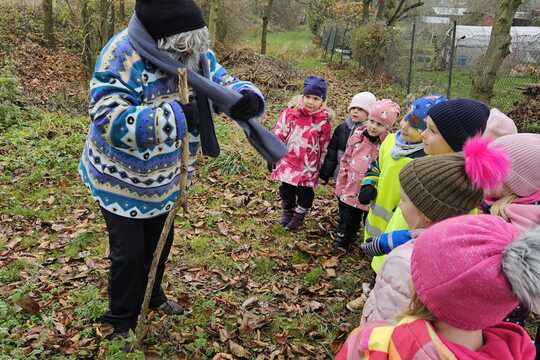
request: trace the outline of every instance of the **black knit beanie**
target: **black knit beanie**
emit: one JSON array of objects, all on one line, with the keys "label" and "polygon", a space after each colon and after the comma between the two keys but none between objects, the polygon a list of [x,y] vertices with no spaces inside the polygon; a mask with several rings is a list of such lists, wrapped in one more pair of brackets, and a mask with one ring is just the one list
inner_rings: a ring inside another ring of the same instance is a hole
[{"label": "black knit beanie", "polygon": [[458,152],[462,150],[466,140],[485,131],[487,122],[490,112],[489,107],[482,103],[471,99],[456,99],[436,104],[428,113],[437,127],[442,136],[454,151]]},{"label": "black knit beanie", "polygon": [[173,35],[202,28],[206,25],[201,11],[197,4],[192,0],[136,0],[135,11],[137,16],[148,32],[155,40]]}]

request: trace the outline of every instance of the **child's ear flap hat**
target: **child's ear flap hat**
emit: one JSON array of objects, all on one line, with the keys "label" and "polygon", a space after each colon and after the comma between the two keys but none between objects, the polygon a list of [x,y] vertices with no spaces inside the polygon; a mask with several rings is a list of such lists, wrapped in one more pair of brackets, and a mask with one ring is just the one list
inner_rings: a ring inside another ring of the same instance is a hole
[{"label": "child's ear flap hat", "polygon": [[377,100],[376,99],[375,95],[370,92],[360,92],[353,97],[350,104],[348,108],[348,111],[355,107],[363,110],[367,113],[369,114],[371,110],[371,109]]},{"label": "child's ear flap hat", "polygon": [[392,128],[396,121],[399,115],[400,111],[400,106],[396,103],[391,100],[387,99],[376,101],[369,114],[369,118],[374,120],[384,125],[388,128]]},{"label": "child's ear flap hat", "polygon": [[462,330],[478,330],[490,327],[502,321],[520,302],[534,310],[538,310],[538,301],[540,294],[540,227],[528,232],[519,237],[518,230],[502,218],[490,215],[465,215],[448,219],[432,226],[423,232],[415,242],[411,261],[412,281],[419,299],[437,319]]}]

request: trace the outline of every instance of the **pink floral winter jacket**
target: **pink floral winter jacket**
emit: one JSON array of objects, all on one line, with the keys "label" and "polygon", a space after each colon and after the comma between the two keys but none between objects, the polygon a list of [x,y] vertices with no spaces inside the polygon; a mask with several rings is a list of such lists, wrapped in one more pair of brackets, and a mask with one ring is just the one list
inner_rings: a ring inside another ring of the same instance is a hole
[{"label": "pink floral winter jacket", "polygon": [[[363,134],[367,126],[363,125],[356,128],[348,140],[346,150],[341,159],[340,163],[338,176],[336,182],[336,195],[340,200],[346,204],[365,211],[369,211],[369,206],[360,204],[357,197],[359,192],[362,180],[371,162],[377,158],[379,145],[372,142]],[[386,136],[386,131],[380,138],[381,143]]]},{"label": "pink floral winter jacket", "polygon": [[287,145],[288,153],[280,160],[276,164],[276,166],[272,173],[272,179],[287,183],[296,186],[315,187],[318,182],[318,173],[324,159],[330,139],[331,133],[331,127],[328,110],[324,109],[311,113],[302,106],[291,108],[287,108],[281,113],[278,121],[274,129],[274,134]]}]

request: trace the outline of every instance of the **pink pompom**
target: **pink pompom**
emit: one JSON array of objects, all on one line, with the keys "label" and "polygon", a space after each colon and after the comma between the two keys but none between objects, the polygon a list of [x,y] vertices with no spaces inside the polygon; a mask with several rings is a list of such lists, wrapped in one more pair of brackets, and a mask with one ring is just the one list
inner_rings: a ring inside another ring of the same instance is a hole
[{"label": "pink pompom", "polygon": [[510,161],[505,151],[490,145],[491,141],[488,137],[475,136],[467,141],[464,147],[465,167],[466,172],[473,185],[481,189],[495,189],[502,185],[506,178],[510,170]]}]

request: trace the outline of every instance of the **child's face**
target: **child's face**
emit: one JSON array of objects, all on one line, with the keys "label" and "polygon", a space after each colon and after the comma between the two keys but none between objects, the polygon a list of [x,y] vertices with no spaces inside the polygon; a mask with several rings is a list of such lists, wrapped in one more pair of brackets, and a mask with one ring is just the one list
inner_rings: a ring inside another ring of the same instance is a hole
[{"label": "child's face", "polygon": [[452,148],[448,144],[439,131],[433,120],[432,120],[430,116],[427,116],[426,121],[426,128],[421,134],[422,140],[424,144],[424,150],[426,154],[431,155],[436,155],[449,154],[454,152]]},{"label": "child's face", "polygon": [[303,95],[303,98],[304,106],[308,111],[313,112],[319,110],[322,106],[324,101],[321,97],[314,95]]},{"label": "child's face", "polygon": [[400,122],[400,128],[401,138],[407,142],[410,143],[418,143],[422,142],[422,138],[421,131],[412,127],[409,122],[404,119],[406,118],[403,118]]},{"label": "child's face", "polygon": [[367,126],[367,130],[370,136],[376,137],[380,136],[385,132],[387,131],[387,127],[384,125],[374,120],[370,119],[368,119],[366,124]]},{"label": "child's face", "polygon": [[401,188],[401,196],[399,206],[402,212],[404,218],[407,223],[412,230],[425,228],[429,226],[431,222],[412,202],[408,197],[405,192]]},{"label": "child's face", "polygon": [[354,107],[349,110],[349,114],[351,118],[354,123],[358,123],[366,121],[366,120],[368,116],[367,112],[362,109],[357,107]]}]

